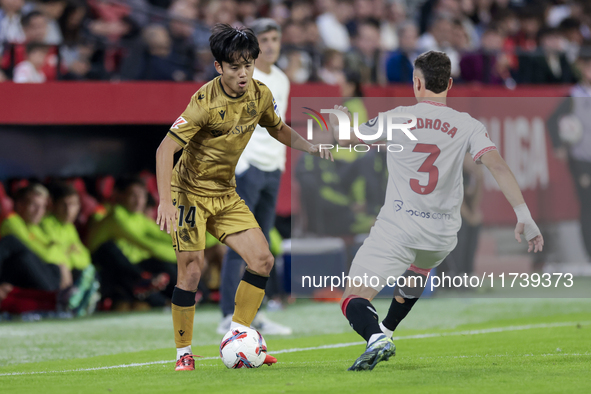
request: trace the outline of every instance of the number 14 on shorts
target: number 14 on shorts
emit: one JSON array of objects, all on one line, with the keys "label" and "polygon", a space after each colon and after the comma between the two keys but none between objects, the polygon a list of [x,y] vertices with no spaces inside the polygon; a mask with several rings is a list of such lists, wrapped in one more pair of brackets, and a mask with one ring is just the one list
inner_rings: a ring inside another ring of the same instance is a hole
[{"label": "number 14 on shorts", "polygon": [[184,205],[180,205],[178,206],[179,212],[179,221],[178,225],[179,227],[183,227],[184,223],[187,223],[191,228],[195,227],[195,221],[196,207],[194,206],[189,206],[185,216],[185,210],[186,210]]}]

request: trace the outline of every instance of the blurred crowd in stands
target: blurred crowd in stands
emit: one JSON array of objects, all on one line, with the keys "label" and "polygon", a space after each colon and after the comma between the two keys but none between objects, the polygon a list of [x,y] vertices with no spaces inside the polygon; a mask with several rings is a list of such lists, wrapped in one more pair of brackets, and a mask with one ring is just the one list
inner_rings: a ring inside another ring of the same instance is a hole
[{"label": "blurred crowd in stands", "polygon": [[485,84],[501,84],[511,88],[520,83],[531,84],[573,83],[578,75],[576,60],[580,50],[591,37],[591,2],[581,0],[222,0],[0,0],[0,81],[39,82],[54,80],[112,80],[205,81],[216,75],[209,49],[210,28],[216,23],[227,23],[235,26],[246,25],[260,16],[274,18],[282,27],[282,55],[278,63],[293,83],[320,82],[337,85],[352,75],[363,84],[405,83],[411,81],[413,61],[419,53],[429,50],[442,50],[452,59],[452,73],[457,82],[477,82]]},{"label": "blurred crowd in stands", "polygon": [[[19,313],[34,311],[58,311],[70,316],[81,316],[91,313],[98,307],[104,310],[138,310],[168,305],[176,281],[177,271],[175,252],[169,234],[161,230],[155,222],[157,194],[155,176],[144,171],[140,176],[115,179],[111,176],[86,179],[47,180],[43,183],[22,179],[7,181],[5,187],[0,182],[0,311]],[[215,290],[219,288],[221,262],[226,249],[215,237],[208,236],[206,254],[207,268],[199,287],[197,302],[217,301]],[[281,254],[281,238],[276,232],[272,237],[272,252]]]}]

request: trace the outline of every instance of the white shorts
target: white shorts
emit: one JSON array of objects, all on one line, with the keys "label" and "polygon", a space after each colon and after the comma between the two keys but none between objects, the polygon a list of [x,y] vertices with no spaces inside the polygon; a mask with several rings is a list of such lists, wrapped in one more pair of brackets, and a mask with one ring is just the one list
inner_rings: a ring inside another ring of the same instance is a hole
[{"label": "white shorts", "polygon": [[372,234],[365,241],[355,256],[352,263],[349,273],[349,277],[377,277],[377,279],[372,280],[368,279],[364,281],[363,285],[374,289],[380,291],[385,287],[393,287],[397,278],[403,274],[413,263],[417,268],[430,269],[438,266],[452,250],[438,251],[432,251],[416,249],[400,245],[392,241],[386,242]]}]

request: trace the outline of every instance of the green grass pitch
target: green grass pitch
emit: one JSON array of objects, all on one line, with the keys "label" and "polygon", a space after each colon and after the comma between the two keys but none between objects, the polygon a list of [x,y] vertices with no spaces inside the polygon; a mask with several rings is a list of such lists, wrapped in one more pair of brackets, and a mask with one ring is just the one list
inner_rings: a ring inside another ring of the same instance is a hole
[{"label": "green grass pitch", "polygon": [[[389,361],[381,363],[372,371],[350,372],[346,370],[364,349],[361,338],[351,330],[336,304],[322,304],[301,300],[283,311],[267,315],[294,327],[294,335],[285,338],[266,336],[270,352],[278,358],[278,364],[253,370],[227,370],[218,357],[219,336],[215,332],[220,313],[213,307],[198,308],[195,319],[194,352],[204,357],[196,362],[196,370],[191,372],[174,372],[174,353],[170,312],[97,315],[90,318],[66,321],[18,322],[0,322],[0,393],[163,393],[190,392],[213,393],[357,393],[391,392],[396,393],[591,393],[591,299],[448,299],[438,298],[420,301],[396,333],[397,355]],[[385,300],[376,300],[375,305],[381,316],[386,313],[389,303]]]}]

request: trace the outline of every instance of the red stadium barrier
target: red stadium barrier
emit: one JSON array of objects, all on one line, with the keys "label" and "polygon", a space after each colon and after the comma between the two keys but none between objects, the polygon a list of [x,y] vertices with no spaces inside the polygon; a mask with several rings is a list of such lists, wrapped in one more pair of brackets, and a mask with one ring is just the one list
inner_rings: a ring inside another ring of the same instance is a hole
[{"label": "red stadium barrier", "polygon": [[[171,124],[185,108],[191,96],[201,85],[196,83],[164,83],[152,82],[140,83],[54,82],[54,83],[19,85],[8,83],[0,84],[0,124],[25,125],[122,124]],[[549,139],[545,134],[545,164],[548,175],[547,183],[534,182],[525,188],[524,194],[535,218],[541,221],[556,221],[576,218],[578,214],[578,203],[574,195],[572,181],[566,165],[553,156]],[[477,85],[461,85],[452,87],[450,97],[563,97],[568,94],[569,86],[524,86],[511,91],[501,87]],[[514,214],[500,193],[488,181],[483,203],[486,224],[510,224],[514,222]],[[340,97],[338,87],[319,84],[292,85],[291,97]],[[413,97],[412,88],[408,85],[383,86],[364,86],[364,92],[367,97]],[[291,183],[288,176],[291,172],[290,150],[288,150],[287,171],[283,178],[277,212],[286,216],[298,202],[291,202]],[[526,142],[518,147],[512,154],[519,154],[525,149],[529,149]],[[288,107],[287,116],[289,121],[291,111]],[[500,129],[501,137],[507,131]],[[501,154],[506,154],[501,147]]]}]

